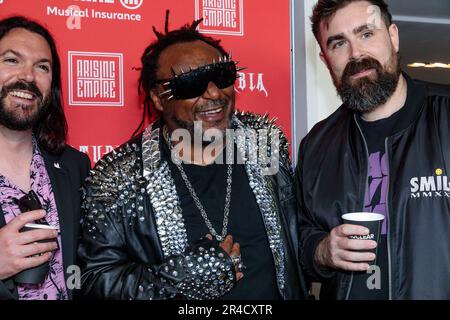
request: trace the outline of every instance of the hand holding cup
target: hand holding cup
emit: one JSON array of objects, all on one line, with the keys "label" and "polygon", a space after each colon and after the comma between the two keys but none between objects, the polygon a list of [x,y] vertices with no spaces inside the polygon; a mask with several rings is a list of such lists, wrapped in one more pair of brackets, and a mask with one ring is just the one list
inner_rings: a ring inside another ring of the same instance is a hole
[{"label": "hand holding cup", "polygon": [[381,228],[381,224],[384,217],[383,215],[364,212],[357,212],[343,215],[344,223],[332,229],[328,236],[323,239],[316,248],[315,257],[316,263],[320,266],[351,271],[366,271],[369,267],[369,262],[375,261],[376,255],[376,249]]},{"label": "hand holding cup", "polygon": [[[0,280],[8,279],[24,270],[38,266],[48,261],[52,255],[51,251],[57,249],[57,245],[54,239],[57,237],[57,231],[53,229],[40,229],[24,232],[20,232],[26,225],[46,216],[45,210],[36,210],[24,213],[11,220],[7,225],[0,229],[0,261]],[[53,239],[52,242],[44,243],[39,243],[40,240]]]}]

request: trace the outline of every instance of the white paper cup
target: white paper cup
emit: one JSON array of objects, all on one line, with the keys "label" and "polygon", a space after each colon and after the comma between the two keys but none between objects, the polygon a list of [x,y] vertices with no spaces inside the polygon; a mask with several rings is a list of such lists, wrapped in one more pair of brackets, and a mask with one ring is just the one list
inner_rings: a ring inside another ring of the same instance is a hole
[{"label": "white paper cup", "polygon": [[[350,239],[365,240],[372,240],[377,242],[377,244],[379,243],[381,231],[382,224],[384,219],[384,215],[376,213],[366,212],[351,212],[353,213],[348,213],[341,216],[345,224],[350,224],[363,226],[369,229],[369,234],[365,236],[353,235],[349,236]],[[374,250],[368,250],[376,255],[378,246]]]}]

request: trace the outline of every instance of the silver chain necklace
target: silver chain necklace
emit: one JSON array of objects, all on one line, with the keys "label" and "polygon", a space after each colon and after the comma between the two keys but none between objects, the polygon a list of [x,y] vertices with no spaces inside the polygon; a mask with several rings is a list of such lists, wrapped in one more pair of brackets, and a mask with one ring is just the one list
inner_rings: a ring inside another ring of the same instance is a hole
[{"label": "silver chain necklace", "polygon": [[[211,234],[220,242],[224,240],[227,234],[228,221],[231,199],[232,172],[232,164],[227,164],[227,186],[225,202],[224,211],[223,227],[222,229],[221,236],[217,233],[207,215],[205,210],[198,197],[185,172],[183,168],[180,163],[174,163],[180,172],[180,173],[184,182],[198,209],[203,219]],[[167,127],[164,127],[163,134],[168,145],[170,150],[172,149],[172,144],[171,144]]]}]

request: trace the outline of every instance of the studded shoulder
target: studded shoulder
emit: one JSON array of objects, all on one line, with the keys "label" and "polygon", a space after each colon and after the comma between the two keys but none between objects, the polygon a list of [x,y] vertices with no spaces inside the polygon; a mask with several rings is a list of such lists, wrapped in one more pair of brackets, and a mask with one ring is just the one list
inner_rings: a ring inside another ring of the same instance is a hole
[{"label": "studded shoulder", "polygon": [[125,144],[103,157],[95,166],[86,180],[86,185],[83,191],[83,206],[86,212],[88,220],[96,219],[99,215],[117,212],[117,208],[125,205],[130,208],[129,212],[125,212],[120,218],[125,217],[126,213],[133,215],[136,211],[136,197],[139,197],[140,193],[145,193],[145,180],[142,176],[142,165],[140,147],[137,143],[130,143]]},{"label": "studded shoulder", "polygon": [[238,120],[242,122],[245,127],[256,130],[267,130],[268,134],[267,144],[270,146],[271,141],[277,134],[279,139],[279,150],[282,164],[288,167],[291,165],[289,155],[289,143],[287,139],[280,126],[275,123],[278,118],[273,118],[269,119],[267,112],[263,115],[251,112],[236,111],[235,116]]}]

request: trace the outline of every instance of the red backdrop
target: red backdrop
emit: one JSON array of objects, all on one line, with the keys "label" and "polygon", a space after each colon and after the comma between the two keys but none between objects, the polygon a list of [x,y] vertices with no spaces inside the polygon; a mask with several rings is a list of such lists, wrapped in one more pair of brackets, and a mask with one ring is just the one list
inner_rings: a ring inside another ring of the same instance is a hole
[{"label": "red backdrop", "polygon": [[139,72],[132,68],[140,67],[140,57],[145,47],[156,38],[151,29],[153,25],[159,30],[163,31],[166,8],[170,10],[170,29],[176,28],[199,17],[205,18],[200,27],[200,31],[220,39],[225,48],[232,51],[234,59],[240,61],[240,66],[246,67],[240,80],[236,82],[236,107],[242,110],[250,110],[276,117],[290,141],[291,132],[290,33],[290,15],[289,0],[274,1],[270,0],[0,0],[0,19],[16,14],[25,15],[40,22],[52,32],[56,40],[62,64],[62,81],[65,109],[69,125],[69,144],[88,154],[94,162],[118,145],[128,140],[141,119],[142,111],[142,98],[138,98],[137,83]]}]

